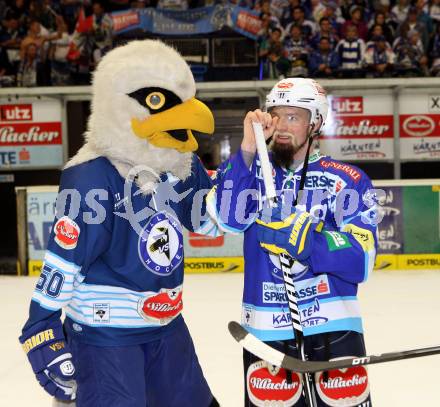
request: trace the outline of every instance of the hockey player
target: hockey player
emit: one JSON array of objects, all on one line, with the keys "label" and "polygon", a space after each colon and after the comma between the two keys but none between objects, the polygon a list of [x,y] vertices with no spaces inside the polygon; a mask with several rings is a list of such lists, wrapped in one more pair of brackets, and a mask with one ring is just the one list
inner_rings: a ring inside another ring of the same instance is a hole
[{"label": "hockey player", "polygon": [[[266,97],[266,111],[256,110],[248,112],[244,120],[244,134],[240,151],[218,169],[217,184],[208,196],[208,210],[226,232],[244,232],[245,277],[242,311],[242,323],[251,333],[278,350],[298,357],[279,259],[279,253],[288,254],[296,260],[292,269],[305,339],[305,351],[309,360],[327,360],[347,356],[364,356],[365,351],[360,311],[356,296],[358,284],[366,280],[373,267],[376,249],[376,224],[375,195],[370,181],[366,174],[356,167],[342,163],[320,154],[317,144],[317,138],[327,116],[328,104],[325,92],[319,84],[312,79],[286,78],[277,83]],[[301,395],[302,381],[296,373],[274,368],[244,350],[245,406],[281,405],[286,406],[304,406],[305,400]],[[319,406],[371,406],[367,372],[363,366],[339,371],[322,372],[313,376],[315,397]],[[267,139],[271,137],[270,156],[273,177],[279,196],[280,206],[271,212],[265,208],[265,190],[255,140],[252,122],[261,123]],[[299,190],[303,190],[299,197],[298,204],[293,206]]]},{"label": "hockey player", "polygon": [[[55,219],[44,260],[43,268],[31,301],[29,318],[24,327],[20,339],[38,380],[47,392],[61,400],[76,400],[77,407],[199,407],[218,406],[202,373],[189,332],[182,316],[183,274],[183,250],[182,225],[192,231],[198,230],[201,207],[193,204],[203,202],[203,190],[212,188],[210,179],[196,156],[197,143],[191,130],[213,134],[214,123],[211,111],[195,97],[195,83],[188,65],[175,50],[158,41],[133,41],[111,51],[102,59],[94,75],[92,109],[88,125],[87,142],[62,172]],[[62,308],[67,314],[63,325],[60,319]]]}]

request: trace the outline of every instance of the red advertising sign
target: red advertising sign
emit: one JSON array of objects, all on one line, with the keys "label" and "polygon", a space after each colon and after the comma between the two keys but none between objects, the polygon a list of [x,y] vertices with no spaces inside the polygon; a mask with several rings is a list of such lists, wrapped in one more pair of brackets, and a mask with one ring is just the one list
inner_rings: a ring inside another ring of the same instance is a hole
[{"label": "red advertising sign", "polygon": [[338,96],[331,99],[331,110],[336,114],[363,114],[363,97],[359,96],[360,97],[346,97]]},{"label": "red advertising sign", "polygon": [[61,122],[55,123],[16,123],[4,125],[0,123],[0,146],[8,146],[27,145],[25,146],[34,145],[47,145],[62,144],[61,129]]},{"label": "red advertising sign", "polygon": [[417,93],[412,92],[402,94],[399,98],[400,118],[399,116],[400,130],[400,155],[402,159],[418,160],[427,159],[438,159],[440,156],[440,110],[437,105],[440,97],[420,91]]},{"label": "red advertising sign", "polygon": [[216,237],[207,236],[199,234],[193,232],[189,232],[189,242],[190,246],[199,248],[202,247],[218,247],[223,246],[224,242],[224,237],[223,235]]},{"label": "red advertising sign", "polygon": [[348,139],[361,138],[393,138],[393,116],[369,116],[363,115],[349,116],[335,115],[330,125],[326,127],[326,132],[323,138],[331,138],[335,137]]},{"label": "red advertising sign", "polygon": [[135,11],[131,11],[130,9],[130,11],[118,13],[119,14],[112,14],[113,26],[114,31],[117,32],[127,28],[134,25],[138,25],[140,20],[139,21],[139,16],[137,12]]},{"label": "red advertising sign", "polygon": [[391,159],[393,155],[393,101],[391,95],[374,94],[366,96],[329,96],[329,112],[321,139],[321,149],[324,154],[328,154],[336,159],[353,161],[360,160],[372,160]]},{"label": "red advertising sign", "polygon": [[7,122],[30,121],[33,119],[32,112],[32,104],[8,104],[4,105],[0,105],[0,123]]},{"label": "red advertising sign", "polygon": [[61,116],[61,101],[50,99],[36,99],[22,98],[19,102],[0,104],[0,170],[7,170],[25,168],[60,168],[63,163],[63,142]]},{"label": "red advertising sign", "polygon": [[256,36],[260,30],[262,25],[261,20],[257,15],[252,14],[245,11],[239,11],[237,18],[236,27],[242,30],[250,33]]},{"label": "red advertising sign", "polygon": [[440,114],[414,114],[412,115],[400,115],[400,137],[429,137],[440,136]]}]

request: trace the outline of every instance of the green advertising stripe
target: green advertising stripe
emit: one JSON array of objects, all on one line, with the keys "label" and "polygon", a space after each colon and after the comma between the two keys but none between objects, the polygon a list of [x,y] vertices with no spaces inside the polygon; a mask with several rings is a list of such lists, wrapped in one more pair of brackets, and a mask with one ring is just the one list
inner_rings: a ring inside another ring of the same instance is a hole
[{"label": "green advertising stripe", "polygon": [[407,186],[403,188],[403,220],[404,242],[405,253],[440,253],[439,206],[440,193],[431,186]]}]

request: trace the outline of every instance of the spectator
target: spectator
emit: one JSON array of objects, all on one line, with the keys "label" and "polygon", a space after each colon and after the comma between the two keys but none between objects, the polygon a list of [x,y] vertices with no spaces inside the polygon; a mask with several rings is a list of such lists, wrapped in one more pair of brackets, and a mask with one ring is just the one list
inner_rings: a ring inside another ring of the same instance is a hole
[{"label": "spectator", "polygon": [[439,23],[436,27],[436,33],[433,38],[430,49],[430,58],[432,62],[431,65],[431,75],[436,76],[440,76],[440,25]]},{"label": "spectator", "polygon": [[85,5],[91,3],[87,0],[86,1],[80,0],[60,0],[59,4],[62,9],[62,12],[64,19],[69,27],[74,27],[77,22],[78,18],[79,18],[80,12]]},{"label": "spectator", "polygon": [[6,17],[0,30],[0,47],[6,52],[8,60],[11,65],[14,72],[16,73],[20,62],[20,46],[22,41],[25,36],[24,30],[20,27],[19,22],[18,16],[17,16],[11,12]]},{"label": "spectator", "polygon": [[93,61],[95,65],[99,62],[104,55],[113,47],[113,23],[110,15],[105,13],[104,2],[103,0],[94,0],[92,7],[93,9],[93,17],[92,30],[94,46],[93,55]]},{"label": "spectator", "polygon": [[[371,26],[370,30],[369,30],[367,39],[371,39],[373,36],[382,35],[385,37],[386,41],[390,44],[392,44],[394,40],[394,31],[392,27],[389,23],[386,22],[386,14],[380,11],[375,14],[375,15],[373,23]],[[373,33],[374,29],[378,24],[380,26],[382,30],[381,34]]]},{"label": "spectator", "polygon": [[277,79],[285,77],[290,68],[290,63],[283,54],[283,49],[281,44],[272,44],[268,51],[268,55],[263,65],[263,72],[264,78],[271,79]]},{"label": "spectator", "polygon": [[399,26],[398,30],[399,36],[403,36],[410,31],[418,31],[420,34],[420,38],[423,44],[424,50],[426,51],[429,44],[429,35],[428,30],[426,26],[423,22],[418,20],[418,16],[419,12],[415,7],[411,7],[409,10],[407,19]]},{"label": "spectator", "polygon": [[11,2],[8,3],[12,3],[6,9],[4,13],[6,19],[10,15],[14,15],[18,17],[19,21],[19,26],[22,27],[26,27],[28,24],[28,11],[26,3],[24,0],[15,0]]},{"label": "spectator", "polygon": [[310,57],[309,66],[309,72],[312,77],[335,77],[339,68],[340,62],[338,53],[333,50],[332,49],[330,41],[327,37],[321,37],[319,42],[318,51],[314,51]]},{"label": "spectator", "polygon": [[325,6],[321,0],[311,0],[310,2],[312,7],[311,14],[311,19],[316,22],[320,22],[321,20],[325,15],[326,6]]},{"label": "spectator", "polygon": [[427,76],[428,72],[428,60],[421,42],[419,32],[415,31],[408,31],[408,38],[400,38],[395,47],[396,61],[396,71],[399,76]]},{"label": "spectator", "polygon": [[383,26],[378,24],[376,24],[372,26],[369,32],[368,38],[369,40],[366,44],[366,50],[370,49],[370,48],[375,46],[374,38],[376,38],[380,36],[384,36],[383,31]]},{"label": "spectator", "polygon": [[336,46],[339,41],[339,38],[336,33],[330,22],[330,21],[327,17],[323,17],[319,22],[319,31],[311,38],[310,44],[315,50],[318,49],[320,40],[322,37],[326,37],[329,41],[332,50],[334,50]]},{"label": "spectator", "polygon": [[373,18],[373,14],[371,10],[371,5],[372,1],[370,0],[352,0],[349,7],[350,15],[351,17],[351,12],[354,7],[357,7],[361,9],[362,13],[362,20],[367,23],[369,21]]},{"label": "spectator", "polygon": [[6,50],[0,47],[0,88],[10,86],[14,86],[15,78],[15,72],[12,65],[9,60]]},{"label": "spectator", "polygon": [[57,6],[53,4],[52,0],[32,0],[29,5],[29,19],[39,21],[42,26],[50,32],[56,31],[56,16],[61,13]]},{"label": "spectator", "polygon": [[260,11],[260,18],[263,22],[264,26],[270,28],[268,29],[272,30],[276,28],[282,29],[279,19],[275,16],[272,13],[270,9],[270,3],[268,0],[264,0],[261,4]]},{"label": "spectator", "polygon": [[283,45],[286,57],[289,61],[291,66],[291,70],[289,72],[289,76],[294,77],[307,77],[308,72],[307,68],[308,54],[307,45],[303,38],[301,28],[297,25],[292,25],[288,36],[286,36],[283,42]]},{"label": "spectator", "polygon": [[23,49],[24,54],[19,67],[17,75],[17,87],[33,87],[37,86],[41,84],[39,79],[40,75],[39,74],[41,70],[40,66],[40,62],[39,51],[38,47],[34,42],[29,42],[24,50]]},{"label": "spectator", "polygon": [[270,10],[271,14],[275,16],[279,21],[282,17],[283,13],[283,10],[289,6],[289,0],[271,0],[270,3]]},{"label": "spectator", "polygon": [[339,41],[336,50],[338,53],[340,60],[341,67],[340,72],[343,77],[361,77],[364,73],[363,65],[364,65],[365,42],[358,37],[357,29],[356,26],[347,26],[346,36],[347,37]]},{"label": "spectator", "polygon": [[263,37],[259,47],[259,56],[261,59],[265,59],[269,54],[269,50],[274,46],[278,46],[278,45],[282,47],[281,39],[282,33],[280,29],[276,28],[271,31],[270,32],[268,37]]},{"label": "spectator", "polygon": [[341,26],[345,23],[345,19],[342,17],[340,8],[338,6],[334,1],[330,0],[325,3],[324,3],[326,7],[325,10],[324,17],[328,18],[333,28],[335,33],[339,33],[340,31]]},{"label": "spectator", "polygon": [[363,9],[357,6],[354,6],[350,9],[351,19],[346,21],[341,28],[341,36],[342,38],[346,37],[347,29],[350,26],[355,26],[357,29],[358,37],[364,41],[367,39],[368,29],[367,25],[363,20]]},{"label": "spectator", "polygon": [[395,55],[391,48],[387,42],[384,36],[373,37],[374,46],[370,47],[365,54],[365,60],[366,68],[368,72],[368,76],[376,77],[380,77],[391,76],[393,71],[393,67],[395,62]]},{"label": "spectator", "polygon": [[23,59],[28,45],[32,43],[36,46],[38,52],[44,57],[44,50],[43,46],[45,42],[52,39],[56,39],[58,37],[58,33],[54,33],[50,34],[45,28],[41,26],[40,22],[35,20],[31,20],[29,24],[29,28],[28,33],[21,43],[20,50],[20,58]]},{"label": "spectator", "polygon": [[431,38],[434,32],[434,27],[433,22],[428,12],[429,10],[427,6],[427,3],[425,3],[425,0],[416,0],[415,3],[414,7],[417,11],[417,21],[425,25],[428,32],[428,36],[429,36],[428,40]]},{"label": "spectator", "polygon": [[57,16],[57,31],[60,37],[50,43],[49,56],[51,71],[51,83],[55,86],[65,86],[71,84],[70,71],[70,64],[67,58],[68,52],[69,54],[70,44],[72,39],[68,32],[67,25],[62,16]]},{"label": "spectator", "polygon": [[282,26],[285,27],[293,20],[291,20],[293,13],[293,9],[296,7],[301,6],[301,0],[289,0],[287,6],[283,8],[281,15],[280,21]]},{"label": "spectator", "polygon": [[429,7],[429,14],[433,22],[436,26],[440,25],[440,0],[432,0],[432,2],[430,6]]},{"label": "spectator", "polygon": [[286,27],[286,31],[289,32],[292,25],[296,25],[300,27],[302,31],[302,35],[305,40],[308,41],[310,40],[315,31],[315,24],[311,21],[305,19],[305,12],[303,7],[299,6],[293,9],[292,15],[290,21]]},{"label": "spectator", "polygon": [[410,6],[409,4],[409,0],[397,0],[397,4],[391,9],[391,12],[393,16],[393,18],[397,25],[401,25],[407,18]]},{"label": "spectator", "polygon": [[257,40],[260,46],[261,46],[261,44],[265,39],[269,38],[270,34],[273,29],[277,28],[276,26],[272,26],[270,16],[266,14],[261,14],[260,17],[261,23],[261,27],[257,35],[258,39]]}]

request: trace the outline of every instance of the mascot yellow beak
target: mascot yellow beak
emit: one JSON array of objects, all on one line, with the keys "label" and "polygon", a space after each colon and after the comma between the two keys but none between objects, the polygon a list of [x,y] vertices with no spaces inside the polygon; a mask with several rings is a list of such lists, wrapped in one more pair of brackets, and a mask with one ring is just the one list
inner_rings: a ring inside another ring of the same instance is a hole
[{"label": "mascot yellow beak", "polygon": [[143,120],[139,120],[135,118],[131,119],[131,126],[134,134],[138,137],[147,139],[149,143],[161,148],[172,148],[183,153],[197,150],[198,144],[191,130],[211,134],[214,132],[214,118],[212,113],[206,105],[197,99],[192,98],[182,103],[171,102],[167,102],[167,92],[161,89],[149,89],[153,92],[150,92],[143,101],[152,115]]}]

